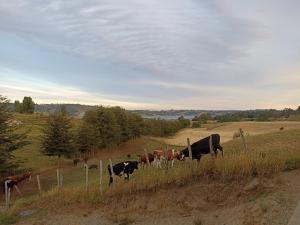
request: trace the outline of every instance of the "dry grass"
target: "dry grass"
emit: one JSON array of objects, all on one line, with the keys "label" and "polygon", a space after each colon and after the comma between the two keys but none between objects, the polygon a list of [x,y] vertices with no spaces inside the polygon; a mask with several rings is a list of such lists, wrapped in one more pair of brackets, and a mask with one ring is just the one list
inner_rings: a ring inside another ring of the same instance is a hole
[{"label": "dry grass", "polygon": [[238,181],[246,180],[254,176],[263,177],[270,176],[280,171],[295,169],[300,167],[300,130],[290,130],[288,131],[278,132],[264,135],[252,136],[247,139],[249,150],[246,152],[238,139],[224,144],[225,153],[225,157],[211,160],[210,156],[204,156],[199,165],[197,162],[182,162],[176,161],[175,166],[171,168],[158,169],[153,167],[138,170],[132,175],[129,182],[116,178],[113,188],[108,188],[107,179],[104,180],[104,195],[100,196],[98,181],[96,180],[92,181],[88,192],[84,192],[84,186],[78,186],[74,188],[69,187],[62,189],[57,195],[57,190],[54,189],[43,194],[42,198],[48,208],[53,200],[66,203],[78,202],[85,203],[95,203],[104,201],[111,196],[120,196],[124,194],[133,194],[138,192],[155,191],[156,189],[170,185],[183,185],[196,182],[204,178],[209,179],[229,182],[233,180]]},{"label": "dry grass", "polygon": [[234,132],[238,131],[239,128],[242,128],[245,132],[251,136],[279,131],[280,127],[284,127],[284,130],[296,129],[300,129],[300,122],[292,121],[276,121],[272,122],[240,122],[226,123],[208,124],[203,128],[188,128],[180,131],[175,135],[171,137],[165,138],[155,138],[158,140],[167,144],[183,146],[187,145],[186,144],[186,138],[189,137],[192,143],[200,139],[210,135],[212,133],[219,133],[221,136],[221,142],[224,143],[232,140]]}]

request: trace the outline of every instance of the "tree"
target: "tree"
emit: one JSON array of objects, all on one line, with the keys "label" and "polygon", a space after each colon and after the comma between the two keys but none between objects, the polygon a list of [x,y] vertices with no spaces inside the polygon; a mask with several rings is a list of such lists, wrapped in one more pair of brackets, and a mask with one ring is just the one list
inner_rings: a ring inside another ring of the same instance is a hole
[{"label": "tree", "polygon": [[128,118],[127,115],[126,110],[120,107],[113,107],[109,109],[114,113],[116,120],[116,121],[120,128],[120,134],[121,142],[124,142],[130,139],[130,130],[128,122]]},{"label": "tree", "polygon": [[13,118],[11,113],[8,108],[9,100],[5,97],[1,95],[0,96],[0,173],[6,172],[9,168],[16,167],[18,166],[16,162],[13,162],[13,158],[14,158],[12,154],[13,151],[18,149],[29,143],[26,139],[26,134],[22,134],[18,133],[15,132],[16,127],[15,129],[10,123],[10,122]]},{"label": "tree", "polygon": [[43,131],[42,142],[42,153],[48,156],[57,156],[60,160],[61,156],[68,157],[72,154],[73,150],[72,140],[72,136],[70,130],[71,128],[70,119],[66,116],[61,113],[54,113],[49,116],[46,127]]},{"label": "tree", "polygon": [[22,112],[25,113],[32,114],[34,111],[34,103],[31,97],[24,97],[23,99],[22,108]]},{"label": "tree", "polygon": [[120,127],[117,123],[115,116],[111,110],[102,106],[98,106],[96,110],[96,114],[95,117],[96,121],[95,123],[96,131],[97,143],[99,148],[106,148],[120,143],[121,136]]},{"label": "tree", "polygon": [[24,112],[23,111],[22,107],[22,103],[19,102],[21,101],[16,100],[14,103],[14,111],[20,113]]},{"label": "tree", "polygon": [[76,133],[76,147],[77,151],[83,154],[87,153],[90,150],[94,147],[96,146],[95,131],[94,126],[91,124],[86,123],[88,122],[83,121],[80,125]]}]

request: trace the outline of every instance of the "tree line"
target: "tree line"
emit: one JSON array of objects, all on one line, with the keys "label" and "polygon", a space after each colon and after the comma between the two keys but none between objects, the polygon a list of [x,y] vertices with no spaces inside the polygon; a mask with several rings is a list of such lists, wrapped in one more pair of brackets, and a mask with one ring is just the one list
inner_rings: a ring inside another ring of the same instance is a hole
[{"label": "tree line", "polygon": [[29,143],[26,139],[26,134],[24,133],[20,133],[16,132],[16,128],[10,124],[13,118],[13,116],[11,111],[9,108],[8,103],[9,105],[9,100],[5,97],[1,95],[0,96],[0,175],[4,173],[5,173],[12,168],[16,168],[18,165],[18,161],[16,161],[13,155],[13,151],[18,149]]},{"label": "tree line", "polygon": [[14,111],[20,113],[30,114],[34,113],[35,108],[35,104],[31,97],[29,97],[25,96],[23,99],[22,104],[20,101],[16,100],[14,103]]},{"label": "tree line", "polygon": [[93,149],[97,150],[106,149],[116,146],[129,140],[136,139],[142,135],[161,136],[166,136],[171,135],[183,128],[189,126],[189,120],[182,118],[172,121],[157,119],[143,119],[140,115],[127,111],[120,107],[111,107],[97,106],[96,108],[86,112],[79,125],[76,129],[72,131],[71,122],[66,112],[62,110],[63,111],[49,115],[48,123],[43,132],[42,152],[49,156],[65,156],[70,157],[75,154],[79,153],[83,155]]},{"label": "tree line", "polygon": [[[93,149],[98,150],[109,149],[127,141],[138,138],[142,135],[161,136],[167,136],[175,134],[177,131],[190,125],[190,121],[182,117],[177,120],[170,121],[159,119],[145,119],[133,112],[128,111],[120,107],[110,107],[98,106],[86,112],[83,117],[75,127],[64,105],[61,105],[60,110],[48,115],[46,126],[43,128],[41,138],[41,152],[46,155],[50,156],[65,157],[72,157],[79,153],[83,155]],[[34,109],[34,103],[31,97],[25,97],[22,103],[15,102],[15,108],[12,109],[8,99],[0,95],[0,173],[5,172],[10,168],[18,168],[18,163],[14,160],[13,151],[29,143],[26,138],[26,134],[18,134],[15,127],[9,125],[13,118],[13,111],[25,113],[33,113]]]},{"label": "tree line", "polygon": [[286,108],[282,110],[271,109],[265,110],[256,110],[240,111],[232,113],[228,113],[223,115],[217,116],[213,118],[219,122],[234,122],[246,120],[251,121],[269,121],[283,119],[291,119],[296,118],[300,119],[300,105],[298,108],[294,110],[290,108]]}]

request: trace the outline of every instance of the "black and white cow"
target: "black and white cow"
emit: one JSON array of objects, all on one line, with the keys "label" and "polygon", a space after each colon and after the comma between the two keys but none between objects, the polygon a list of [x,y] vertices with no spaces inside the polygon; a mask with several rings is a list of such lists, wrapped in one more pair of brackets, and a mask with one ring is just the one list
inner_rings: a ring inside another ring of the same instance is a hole
[{"label": "black and white cow", "polygon": [[[202,155],[210,153],[210,136],[207,137],[196,142],[191,145],[192,155],[192,159],[197,159],[199,162],[202,156]],[[217,150],[220,150],[222,154],[222,158],[223,156],[223,149],[221,145],[220,144],[220,135],[218,134],[212,134],[212,144],[213,150],[216,156],[217,156],[218,152]],[[185,157],[189,157],[189,153],[188,148],[186,148],[181,151],[178,157],[179,160],[184,160]]]},{"label": "black and white cow", "polygon": [[[132,174],[136,168],[137,170],[138,168],[138,161],[126,161],[124,162],[118,163],[114,165],[113,166],[113,170],[114,174],[120,177],[124,174],[125,178],[125,180],[129,180],[129,174]],[[109,164],[108,166],[108,170],[110,178],[109,180],[109,184],[110,186],[113,182],[112,172]]]}]

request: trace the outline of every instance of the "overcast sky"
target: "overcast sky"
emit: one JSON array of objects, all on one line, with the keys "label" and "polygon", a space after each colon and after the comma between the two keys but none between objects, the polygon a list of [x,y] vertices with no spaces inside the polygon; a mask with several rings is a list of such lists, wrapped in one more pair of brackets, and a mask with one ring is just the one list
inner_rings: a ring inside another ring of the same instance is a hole
[{"label": "overcast sky", "polygon": [[243,109],[297,107],[300,102],[300,0],[239,0],[75,0],[69,1],[57,0],[53,1],[43,0],[0,0],[0,94],[5,95],[12,100],[21,99],[25,96],[32,96],[37,103],[71,103],[113,105],[120,105],[129,109]]}]

